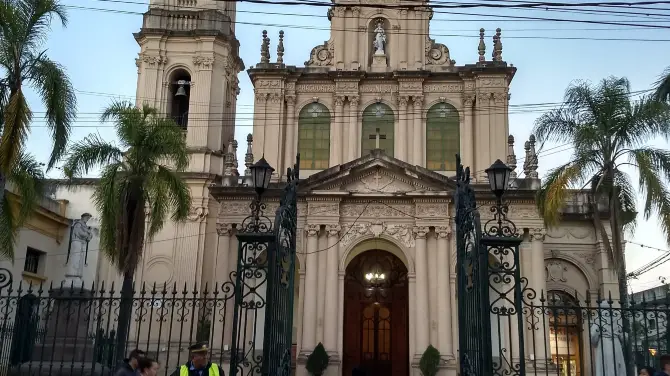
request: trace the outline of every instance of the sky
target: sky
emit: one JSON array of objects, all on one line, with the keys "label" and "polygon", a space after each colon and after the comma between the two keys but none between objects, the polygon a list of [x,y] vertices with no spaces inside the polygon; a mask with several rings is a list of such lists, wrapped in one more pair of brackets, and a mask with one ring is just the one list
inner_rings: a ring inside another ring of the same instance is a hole
[{"label": "sky", "polygon": [[[487,58],[490,54],[492,34],[498,26],[502,29],[503,59],[518,68],[510,89],[510,133],[516,137],[516,157],[524,157],[523,142],[528,139],[536,119],[554,103],[561,103],[566,88],[575,80],[588,80],[594,83],[608,76],[625,76],[630,80],[633,91],[648,90],[670,63],[669,34],[667,29],[655,29],[642,26],[657,25],[670,26],[670,10],[636,10],[609,7],[599,12],[579,12],[572,10],[512,10],[493,8],[459,9],[451,11],[436,9],[431,24],[431,38],[446,45],[457,65],[476,63],[479,28],[486,28]],[[66,29],[56,22],[52,24],[52,32],[44,45],[49,56],[65,67],[77,92],[78,118],[73,130],[72,140],[76,141],[95,131],[109,140],[115,139],[111,124],[98,122],[100,111],[116,99],[134,100],[137,77],[136,59],[139,48],[131,34],[139,31],[148,0],[62,0],[68,11],[69,21]],[[240,53],[247,69],[260,61],[261,30],[267,30],[271,40],[271,57],[274,62],[278,31],[285,30],[285,64],[302,66],[308,59],[311,49],[329,39],[329,24],[324,7],[238,3],[236,34],[241,45]],[[627,267],[630,272],[662,255],[669,248],[655,218],[646,220],[640,216],[636,232],[626,238],[632,242],[627,244]],[[247,133],[251,132],[251,114],[253,110],[253,88],[246,72],[239,72],[241,93],[238,99],[236,126],[236,139],[243,145]],[[27,95],[35,115],[28,147],[40,160],[47,162],[50,150],[49,135],[42,120],[44,108],[33,92]],[[571,151],[570,146],[546,145],[538,158],[540,176],[550,169],[568,161]],[[662,284],[658,277],[670,277],[670,262],[631,281],[632,291],[639,291]],[[562,22],[546,20],[516,19],[511,17],[581,20],[585,22]],[[62,177],[59,170],[51,170],[50,177]],[[667,148],[668,144],[660,140],[654,145]],[[648,13],[644,15],[632,15],[625,12]],[[604,22],[636,25],[610,25]]]}]

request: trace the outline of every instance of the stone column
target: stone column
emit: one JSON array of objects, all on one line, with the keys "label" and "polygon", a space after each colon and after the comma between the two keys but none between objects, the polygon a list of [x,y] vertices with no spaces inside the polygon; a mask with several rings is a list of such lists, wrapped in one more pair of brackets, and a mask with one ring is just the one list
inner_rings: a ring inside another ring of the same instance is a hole
[{"label": "stone column", "polygon": [[356,6],[350,8],[353,16],[351,19],[352,25],[350,29],[354,31],[353,42],[352,40],[353,50],[353,55],[351,59],[350,59],[352,63],[350,69],[359,69],[359,65],[356,65],[362,63],[360,58],[359,43],[359,35],[363,34],[358,34],[359,28],[359,18],[362,7]]},{"label": "stone column", "polygon": [[423,105],[423,96],[413,96],[414,110],[413,108],[414,116],[413,132],[414,134],[413,141],[413,154],[412,163],[416,165],[423,166],[425,167],[425,162],[423,156],[423,142],[425,134],[423,131],[422,121]]},{"label": "stone column", "polygon": [[335,96],[334,100],[335,108],[335,122],[331,126],[330,162],[329,165],[330,167],[338,165],[341,163],[342,149],[341,143],[342,139],[342,127],[344,118],[343,113],[344,96]]},{"label": "stone column", "polygon": [[336,355],[338,342],[337,338],[338,332],[338,302],[339,298],[338,289],[338,260],[339,248],[338,250],[339,233],[341,229],[339,225],[329,225],[326,227],[327,235],[327,250],[325,251],[327,255],[326,285],[325,302],[325,323],[324,321],[325,331],[324,339],[326,349]]},{"label": "stone column", "polygon": [[345,6],[336,5],[332,8],[331,8],[335,16],[333,23],[334,29],[342,31],[339,38],[335,38],[335,59],[334,64],[337,68],[338,63],[345,63],[345,44],[347,40],[351,38],[356,39],[355,32],[348,32],[345,27],[346,17],[345,19],[346,10]]},{"label": "stone column", "polygon": [[449,283],[449,277],[451,268],[450,264],[449,245],[449,239],[451,235],[451,228],[447,226],[436,227],[437,241],[437,283],[438,299],[437,297],[439,320],[439,328],[438,326],[440,353],[445,357],[449,359],[453,359],[452,339],[452,330],[451,289]]},{"label": "stone column", "polygon": [[[234,265],[230,266],[231,240],[233,229],[232,223],[217,223],[216,229],[219,236],[216,257],[214,264],[214,282],[220,286],[230,280],[230,273]],[[214,339],[215,343],[211,345],[215,348],[230,344],[226,342],[232,334],[232,325],[234,309],[225,309],[224,327],[219,327],[225,334],[222,344],[222,338]]]},{"label": "stone column", "polygon": [[357,146],[360,142],[361,132],[358,125],[358,112],[359,96],[349,96],[349,135],[345,137],[348,141],[346,156],[347,156],[343,162],[348,162],[353,160],[356,158],[357,150]]},{"label": "stone column", "polygon": [[395,137],[395,158],[399,159],[403,161],[407,161],[406,149],[407,145],[407,129],[408,117],[407,106],[409,98],[408,96],[401,96],[398,98],[399,114],[398,129],[397,133],[397,137]]},{"label": "stone column", "polygon": [[319,225],[308,224],[305,228],[307,239],[306,259],[305,292],[303,315],[303,331],[302,350],[307,354],[311,353],[316,345],[316,334],[318,301],[317,296],[318,270],[318,239]]},{"label": "stone column", "polygon": [[429,326],[430,320],[428,298],[428,272],[426,242],[426,237],[429,231],[429,227],[423,226],[417,226],[413,228],[414,235],[416,239],[415,254],[416,286],[415,290],[416,300],[416,352],[418,356],[424,352],[429,343]]},{"label": "stone column", "polygon": [[474,155],[475,151],[473,125],[473,107],[475,100],[475,94],[465,94],[463,97],[464,108],[463,115],[464,113],[464,118],[462,122],[463,129],[462,127],[461,149],[463,158],[462,163],[465,166],[470,166],[472,170],[475,166]]},{"label": "stone column", "polygon": [[[541,306],[540,297],[543,296],[546,298],[546,280],[543,242],[547,231],[543,228],[530,229],[532,270],[531,279],[533,288],[538,296],[534,301],[534,305]],[[542,315],[539,308],[534,310],[535,312],[533,319],[537,321],[535,330],[533,334],[534,338],[529,339],[534,345],[534,356],[537,366],[543,368],[547,366],[548,356],[550,357],[548,343],[549,339],[549,327],[546,315]]]},{"label": "stone column", "polygon": [[292,168],[295,162],[295,158],[297,153],[297,129],[298,125],[296,120],[295,111],[295,101],[296,99],[294,95],[286,96],[287,109],[286,136],[286,146],[284,150],[284,163],[285,167],[290,167]]}]

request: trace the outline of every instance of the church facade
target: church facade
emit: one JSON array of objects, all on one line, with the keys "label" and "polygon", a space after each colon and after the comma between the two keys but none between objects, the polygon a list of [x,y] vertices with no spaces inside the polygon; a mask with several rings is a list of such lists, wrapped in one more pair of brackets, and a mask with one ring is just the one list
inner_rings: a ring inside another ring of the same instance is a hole
[{"label": "church facade", "polygon": [[[235,1],[198,0],[196,9],[178,0],[152,0],[141,31],[135,36],[141,47],[138,63],[138,103],[148,103],[173,116],[183,129],[192,154],[187,178],[195,201],[187,224],[169,225],[147,246],[137,277],[139,283],[216,285],[228,281],[237,261],[236,230],[248,214],[254,188],[249,187],[249,166],[262,156],[276,169],[273,184],[281,187],[299,152],[300,184],[294,318],[295,374],[306,375],[305,359],[320,342],[332,357],[326,375],[350,375],[353,368],[361,365],[380,375],[420,375],[417,363],[429,344],[437,348],[442,356],[441,375],[457,375],[458,355],[457,270],[453,196],[457,153],[470,166],[481,206],[493,203],[494,197],[488,192],[485,171],[497,158],[516,169],[517,162],[508,119],[509,86],[517,70],[502,59],[502,30],[498,29],[488,41],[482,28],[471,64],[457,65],[446,46],[428,37],[432,11],[426,2],[393,1],[392,6],[375,6],[376,1],[336,1],[328,13],[331,26],[330,39],[304,53],[308,61],[301,68],[284,64],[283,32],[279,36],[275,59],[271,57],[268,35],[262,35],[260,62],[247,70],[255,91],[253,131],[246,140],[233,141],[236,99],[239,92],[237,73],[244,69],[235,35]],[[603,244],[590,221],[588,195],[574,191],[566,202],[564,220],[558,228],[546,228],[536,209],[535,194],[540,183],[533,137],[525,143],[525,161],[506,198],[510,205],[510,216],[522,233],[521,272],[535,290],[585,301],[587,292],[617,295],[617,281]],[[529,333],[540,329],[525,329],[529,334],[553,340],[525,342],[526,359],[543,363],[589,363],[588,339],[573,335],[572,353],[563,354],[558,333]],[[107,264],[100,267],[99,280],[118,280],[118,274]],[[210,345],[215,351],[229,348],[227,332]],[[237,148],[246,148],[245,171],[238,170]],[[279,206],[277,197],[266,198],[268,214]],[[377,282],[389,286],[383,294],[369,292]],[[512,343],[516,340],[502,334],[495,338],[500,343]],[[491,216],[482,209],[482,222]]]}]

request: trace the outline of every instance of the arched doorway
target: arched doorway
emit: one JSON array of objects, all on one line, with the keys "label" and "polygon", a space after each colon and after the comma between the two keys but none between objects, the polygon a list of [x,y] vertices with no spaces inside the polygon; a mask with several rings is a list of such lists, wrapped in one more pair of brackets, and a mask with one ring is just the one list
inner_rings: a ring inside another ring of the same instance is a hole
[{"label": "arched doorway", "polygon": [[344,285],[344,312],[343,375],[351,375],[353,367],[363,368],[368,376],[409,376],[409,316],[407,268],[401,260],[390,252],[379,250],[371,250],[362,253],[352,259],[346,269]]},{"label": "arched doorway", "polygon": [[547,294],[547,303],[549,314],[549,334],[550,350],[553,363],[558,366],[558,371],[560,376],[582,376],[584,367],[583,361],[584,359],[582,347],[582,311],[576,298],[566,292],[558,290],[550,290]]}]

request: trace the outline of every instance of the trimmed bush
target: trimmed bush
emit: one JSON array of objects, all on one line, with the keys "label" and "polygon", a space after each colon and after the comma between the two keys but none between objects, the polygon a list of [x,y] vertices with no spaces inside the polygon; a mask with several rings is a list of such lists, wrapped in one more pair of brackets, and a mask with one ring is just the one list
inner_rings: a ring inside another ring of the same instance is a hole
[{"label": "trimmed bush", "polygon": [[307,371],[314,376],[321,376],[324,372],[327,367],[328,367],[329,357],[322,343],[319,343],[312,352],[307,359],[306,366]]},{"label": "trimmed bush", "polygon": [[439,351],[431,345],[429,345],[423,354],[420,360],[420,370],[423,376],[434,376],[437,374],[441,360]]}]

